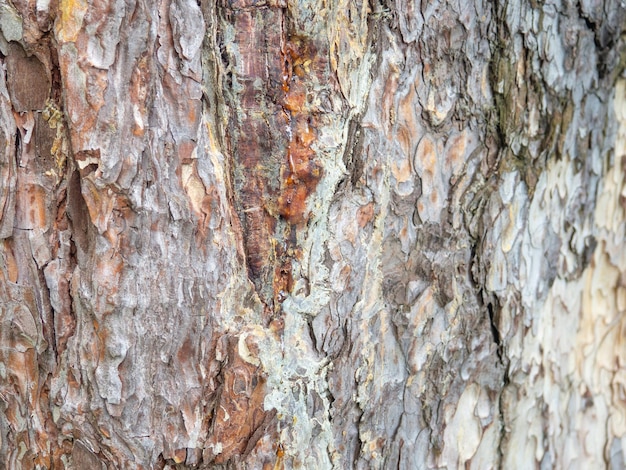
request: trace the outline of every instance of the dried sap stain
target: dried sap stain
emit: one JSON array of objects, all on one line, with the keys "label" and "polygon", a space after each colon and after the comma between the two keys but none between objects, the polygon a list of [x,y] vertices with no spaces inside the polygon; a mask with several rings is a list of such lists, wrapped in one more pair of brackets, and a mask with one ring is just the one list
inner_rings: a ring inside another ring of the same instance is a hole
[{"label": "dried sap stain", "polygon": [[289,115],[291,135],[286,154],[286,160],[281,169],[281,189],[278,201],[278,212],[288,223],[299,225],[307,221],[309,216],[306,206],[307,198],[314,192],[322,174],[322,168],[316,161],[316,155],[311,146],[317,138],[316,119],[307,101],[306,76],[311,73],[311,68],[317,55],[313,45],[299,38],[293,38],[286,44],[285,63],[285,73],[283,83],[283,89],[285,93],[284,106]]},{"label": "dried sap stain", "polygon": [[304,38],[288,35],[285,31],[285,10],[281,8],[237,8],[232,4],[224,10],[225,19],[234,26],[237,53],[226,54],[226,70],[231,70],[230,85],[233,114],[231,118],[232,127],[228,137],[235,158],[234,171],[235,202],[245,233],[244,243],[250,276],[262,300],[276,312],[285,296],[292,288],[291,262],[297,255],[295,232],[308,221],[307,199],[314,192],[322,174],[322,169],[316,161],[315,151],[311,148],[317,137],[317,112],[307,99],[308,89],[317,69],[321,69],[316,47]]},{"label": "dried sap stain", "polygon": [[297,37],[290,37],[285,46],[283,58],[284,69],[282,87],[284,94],[282,106],[288,117],[289,139],[280,171],[280,189],[276,207],[279,216],[287,222],[282,235],[283,242],[277,258],[280,262],[276,265],[274,279],[274,299],[276,304],[283,301],[286,293],[291,291],[293,284],[291,265],[292,259],[299,257],[300,251],[297,247],[297,228],[305,225],[308,220],[307,199],[314,192],[322,174],[322,169],[316,160],[316,153],[311,147],[317,138],[317,122],[314,111],[308,103],[306,81],[307,75],[312,72],[311,68],[315,63],[317,55],[313,45]]}]

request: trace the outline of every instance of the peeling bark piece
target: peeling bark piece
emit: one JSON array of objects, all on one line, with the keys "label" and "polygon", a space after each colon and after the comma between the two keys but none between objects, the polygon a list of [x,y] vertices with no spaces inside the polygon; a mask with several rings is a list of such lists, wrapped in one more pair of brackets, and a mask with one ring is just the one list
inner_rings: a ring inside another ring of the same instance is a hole
[{"label": "peeling bark piece", "polygon": [[205,24],[198,4],[193,0],[174,0],[170,6],[170,19],[172,26],[172,32],[175,39],[175,48],[181,57],[191,60],[195,57],[199,50],[204,39]]},{"label": "peeling bark piece", "polygon": [[104,470],[106,466],[97,456],[79,441],[75,441],[72,452],[72,458],[73,464],[76,469]]},{"label": "peeling bark piece", "polygon": [[21,40],[23,32],[23,22],[17,11],[7,2],[3,2],[0,6],[0,29],[4,38],[8,42]]},{"label": "peeling bark piece", "polygon": [[7,72],[7,84],[13,106],[16,112],[38,111],[43,109],[50,93],[50,81],[43,63],[34,56],[28,56],[22,47],[16,43],[11,43],[8,57],[6,58]]}]

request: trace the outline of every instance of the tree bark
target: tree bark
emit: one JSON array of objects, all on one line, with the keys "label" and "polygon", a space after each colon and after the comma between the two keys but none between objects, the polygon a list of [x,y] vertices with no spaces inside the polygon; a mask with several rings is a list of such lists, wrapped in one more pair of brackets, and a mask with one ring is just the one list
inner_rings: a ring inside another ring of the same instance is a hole
[{"label": "tree bark", "polygon": [[0,0],[0,404],[0,466],[10,469],[293,468],[625,468],[626,434],[626,356],[624,345],[626,298],[626,147],[625,6],[616,0],[473,2],[232,0],[57,0]]}]

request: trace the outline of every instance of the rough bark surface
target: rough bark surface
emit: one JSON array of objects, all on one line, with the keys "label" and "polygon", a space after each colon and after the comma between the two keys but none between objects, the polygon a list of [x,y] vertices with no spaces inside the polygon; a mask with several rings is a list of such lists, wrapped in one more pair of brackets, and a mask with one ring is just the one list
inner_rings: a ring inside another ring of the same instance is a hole
[{"label": "rough bark surface", "polygon": [[624,43],[626,7],[616,0],[535,1],[285,0],[0,0],[0,467],[11,469],[288,468],[624,468],[626,464],[626,359],[623,336],[626,305],[626,91]]}]

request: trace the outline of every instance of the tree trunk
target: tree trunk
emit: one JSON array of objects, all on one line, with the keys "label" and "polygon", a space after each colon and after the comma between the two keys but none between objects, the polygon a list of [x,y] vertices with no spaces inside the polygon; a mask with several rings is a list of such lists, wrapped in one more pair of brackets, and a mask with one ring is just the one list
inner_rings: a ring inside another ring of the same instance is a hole
[{"label": "tree trunk", "polygon": [[0,0],[0,173],[0,467],[11,469],[294,468],[624,468],[626,437],[626,187],[626,80],[623,76],[626,7],[616,0],[474,2],[231,0],[57,0]]}]

